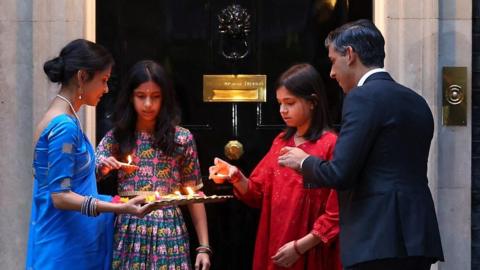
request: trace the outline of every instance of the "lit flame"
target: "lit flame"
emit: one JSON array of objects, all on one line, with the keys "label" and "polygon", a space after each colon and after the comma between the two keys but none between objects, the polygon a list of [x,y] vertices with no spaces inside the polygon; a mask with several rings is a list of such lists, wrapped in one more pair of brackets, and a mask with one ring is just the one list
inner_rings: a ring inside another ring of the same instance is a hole
[{"label": "lit flame", "polygon": [[160,193],[157,191],[155,191],[155,199],[160,199]]},{"label": "lit flame", "polygon": [[194,195],[194,192],[192,188],[190,187],[186,187],[186,189],[188,193],[188,195]]},{"label": "lit flame", "polygon": [[181,191],[175,191],[174,193],[179,196],[181,196],[183,195],[179,192]]},{"label": "lit flame", "polygon": [[327,4],[329,9],[332,10],[335,8],[337,0],[328,0],[326,4]]},{"label": "lit flame", "polygon": [[129,155],[127,156],[128,164],[131,164],[132,160],[132,159],[131,155]]}]

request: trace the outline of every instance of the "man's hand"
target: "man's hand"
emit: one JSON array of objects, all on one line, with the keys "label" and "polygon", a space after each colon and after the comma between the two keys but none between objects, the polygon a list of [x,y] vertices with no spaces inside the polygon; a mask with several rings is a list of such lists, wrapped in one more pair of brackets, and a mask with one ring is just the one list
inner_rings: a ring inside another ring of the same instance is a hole
[{"label": "man's hand", "polygon": [[283,147],[280,152],[280,156],[278,158],[278,162],[280,166],[283,166],[291,168],[300,171],[301,169],[300,165],[301,165],[302,160],[309,156],[309,155],[299,148],[295,147]]}]

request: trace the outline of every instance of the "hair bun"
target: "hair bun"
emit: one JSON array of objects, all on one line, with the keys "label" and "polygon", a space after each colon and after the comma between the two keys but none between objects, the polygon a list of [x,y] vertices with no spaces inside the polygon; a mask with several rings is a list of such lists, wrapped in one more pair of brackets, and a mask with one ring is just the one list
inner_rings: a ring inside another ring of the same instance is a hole
[{"label": "hair bun", "polygon": [[50,81],[53,82],[63,82],[64,78],[64,67],[65,67],[63,58],[61,57],[56,57],[44,63],[44,71],[47,75]]}]

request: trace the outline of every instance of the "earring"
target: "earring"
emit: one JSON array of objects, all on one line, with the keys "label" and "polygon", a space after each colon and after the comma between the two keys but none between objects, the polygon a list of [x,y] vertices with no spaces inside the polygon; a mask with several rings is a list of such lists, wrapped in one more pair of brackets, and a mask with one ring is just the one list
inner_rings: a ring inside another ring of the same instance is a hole
[{"label": "earring", "polygon": [[81,91],[82,93],[82,89],[80,86],[79,90],[80,94],[79,93],[78,99],[81,100],[82,99],[82,95]]}]

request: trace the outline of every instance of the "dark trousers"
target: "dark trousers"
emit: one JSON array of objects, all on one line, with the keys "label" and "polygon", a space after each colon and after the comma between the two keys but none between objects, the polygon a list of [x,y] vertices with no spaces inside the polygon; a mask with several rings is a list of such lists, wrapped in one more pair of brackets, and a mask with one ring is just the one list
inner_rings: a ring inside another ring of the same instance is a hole
[{"label": "dark trousers", "polygon": [[404,258],[393,258],[377,260],[356,264],[352,266],[345,268],[345,270],[430,270],[432,262],[431,258],[419,257],[406,257]]}]

